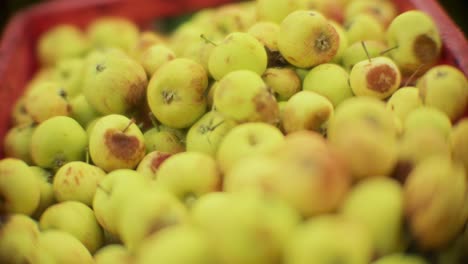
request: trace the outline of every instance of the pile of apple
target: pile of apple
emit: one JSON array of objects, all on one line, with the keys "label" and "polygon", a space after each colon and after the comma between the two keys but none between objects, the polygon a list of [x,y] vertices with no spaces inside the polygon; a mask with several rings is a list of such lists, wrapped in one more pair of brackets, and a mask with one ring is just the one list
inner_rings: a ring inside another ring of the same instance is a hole
[{"label": "pile of apple", "polygon": [[399,12],[390,0],[258,0],[232,4],[200,11],[170,34],[140,30],[133,22],[117,17],[97,18],[84,31],[72,25],[59,25],[42,35],[37,46],[37,54],[42,66],[25,88],[12,113],[13,126],[4,140],[6,158],[0,161],[0,263],[57,263],[264,264],[325,264],[329,263],[380,264],[468,263],[468,119],[461,119],[468,106],[468,82],[466,76],[454,66],[440,65],[441,37],[431,17],[420,11]]}]

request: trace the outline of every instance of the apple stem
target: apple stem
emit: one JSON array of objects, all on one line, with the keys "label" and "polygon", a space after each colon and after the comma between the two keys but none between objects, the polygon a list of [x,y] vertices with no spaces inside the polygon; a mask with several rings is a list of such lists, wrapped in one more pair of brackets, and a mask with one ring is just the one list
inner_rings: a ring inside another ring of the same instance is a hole
[{"label": "apple stem", "polygon": [[364,50],[369,61],[370,62],[372,62],[371,58],[365,43],[364,41],[361,41],[361,44]]},{"label": "apple stem", "polygon": [[222,121],[221,121],[215,125],[212,126],[208,129],[211,131],[213,131],[214,130],[225,122],[223,119]]},{"label": "apple stem", "polygon": [[425,64],[420,64],[418,67],[411,75],[406,81],[404,85],[404,87],[407,87],[412,81],[417,74]]},{"label": "apple stem", "polygon": [[213,45],[214,46],[218,46],[218,44],[217,44],[211,40],[207,38],[204,34],[201,34],[200,37],[208,43]]},{"label": "apple stem", "polygon": [[395,46],[390,48],[382,51],[381,53],[380,51],[380,55],[384,55],[389,52],[395,49],[399,48],[399,46],[397,45]]},{"label": "apple stem", "polygon": [[124,133],[128,130],[131,125],[135,123],[135,119],[133,117],[128,124],[122,131],[122,133]]}]

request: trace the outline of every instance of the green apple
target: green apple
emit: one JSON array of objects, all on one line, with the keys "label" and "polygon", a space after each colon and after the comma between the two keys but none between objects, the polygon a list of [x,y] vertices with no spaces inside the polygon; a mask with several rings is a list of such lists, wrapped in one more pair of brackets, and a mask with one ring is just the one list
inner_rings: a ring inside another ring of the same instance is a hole
[{"label": "green apple", "polygon": [[181,130],[172,128],[162,125],[154,125],[154,127],[144,132],[144,141],[147,152],[158,151],[165,152],[173,154],[185,151],[186,148],[184,143],[185,139],[185,133]]},{"label": "green apple", "polygon": [[209,72],[215,80],[219,80],[231,72],[241,70],[248,70],[254,72],[259,75],[263,74],[267,67],[268,59],[266,51],[262,43],[250,34],[243,32],[235,32],[226,36],[222,42],[220,43],[213,49],[209,58],[208,65]]},{"label": "green apple", "polygon": [[195,204],[191,211],[193,224],[207,234],[211,246],[212,254],[216,259],[216,263],[231,264],[239,263],[252,264],[274,263],[281,259],[283,254],[283,249],[292,233],[299,223],[300,218],[296,211],[282,201],[266,196],[253,193],[210,193],[200,198]]},{"label": "green apple", "polygon": [[41,167],[57,169],[66,163],[72,161],[84,160],[88,139],[86,132],[75,120],[69,117],[61,116],[57,116],[49,119],[38,125],[33,133],[30,146],[32,158],[35,164]]},{"label": "green apple", "polygon": [[61,60],[71,58],[83,56],[87,52],[89,45],[87,38],[76,26],[69,24],[61,24],[53,27],[40,36],[37,46],[37,51],[41,65],[53,65]]},{"label": "green apple", "polygon": [[419,94],[424,104],[424,105],[437,108],[443,112],[453,121],[455,121],[464,115],[468,106],[468,81],[464,73],[457,68],[449,65],[440,65],[432,68],[419,79],[417,83],[417,86],[419,90]]},{"label": "green apple", "polygon": [[317,66],[310,70],[307,74],[304,80],[303,85],[303,91],[312,91],[324,96],[336,107],[343,101],[348,98],[352,97],[354,95],[349,83],[349,74],[341,66],[334,64],[330,63],[326,63]]},{"label": "green apple", "polygon": [[397,252],[403,249],[404,243],[403,239],[404,210],[405,204],[403,187],[396,181],[387,177],[376,177],[361,181],[357,186],[353,188],[344,203],[340,211],[346,217],[362,224],[369,228],[376,253],[381,256]]},{"label": "green apple", "polygon": [[194,151],[204,153],[210,155],[214,157],[215,156],[221,142],[226,134],[235,126],[235,122],[229,119],[225,119],[223,115],[216,111],[210,111],[200,118],[195,124],[191,126],[187,133],[186,142],[187,151]]},{"label": "green apple", "polygon": [[308,220],[297,228],[288,242],[285,249],[284,264],[290,264],[327,263],[342,263],[357,264],[368,263],[371,261],[373,252],[373,245],[371,237],[366,227],[360,223],[351,220],[339,215],[322,215]]},{"label": "green apple", "polygon": [[298,75],[293,68],[283,67],[285,68],[269,68],[262,74],[262,78],[267,86],[273,93],[278,101],[285,101],[295,94],[301,90],[302,82]]},{"label": "green apple", "polygon": [[92,22],[87,29],[87,34],[92,45],[96,48],[118,48],[126,52],[130,52],[137,43],[139,38],[139,31],[138,26],[131,21],[131,20],[115,16],[103,16],[92,21]]},{"label": "green apple", "polygon": [[365,13],[361,13],[354,16],[345,21],[344,26],[346,37],[350,45],[354,44],[354,43],[366,40],[383,41],[385,40],[385,31],[384,27],[378,19],[371,15]]},{"label": "green apple", "polygon": [[221,186],[221,174],[214,158],[207,154],[196,152],[184,152],[175,154],[170,157],[161,164],[156,174],[156,184],[166,189],[186,204],[191,205],[193,201],[205,194],[211,192],[219,191]]},{"label": "green apple", "polygon": [[113,114],[102,117],[96,122],[89,138],[89,153],[95,165],[108,172],[118,169],[131,169],[135,168],[144,156],[146,152],[143,134],[138,127],[133,121],[122,115]]},{"label": "green apple", "polygon": [[188,223],[187,210],[185,206],[174,196],[168,192],[162,189],[152,190],[140,190],[130,197],[127,197],[128,201],[121,207],[120,218],[118,229],[121,238],[124,244],[131,252],[135,252],[142,244],[146,238],[170,226]]},{"label": "green apple", "polygon": [[198,120],[206,111],[206,96],[205,92],[208,86],[208,78],[207,73],[201,65],[192,60],[183,58],[179,58],[170,61],[160,67],[158,71],[152,77],[148,85],[147,92],[147,101],[152,113],[164,125],[175,128],[185,128],[190,126]]},{"label": "green apple", "polygon": [[292,12],[299,9],[306,8],[300,1],[294,0],[293,1],[289,0],[257,0],[256,3],[257,14],[258,20],[263,21],[269,21],[277,23],[281,23],[286,16]]},{"label": "green apple", "polygon": [[128,56],[117,50],[105,50],[107,51],[96,52],[87,56],[85,64],[83,78],[83,93],[91,107],[101,114],[124,114],[137,107],[142,103],[145,97],[146,89],[148,82],[144,68],[139,63]]},{"label": "green apple", "polygon": [[20,214],[10,214],[6,215],[2,215],[0,221],[0,263],[10,264],[31,263],[32,253],[39,235],[39,229],[37,223],[26,215]]},{"label": "green apple", "polygon": [[24,104],[26,112],[30,115],[34,122],[39,123],[43,122],[52,117],[57,116],[66,116],[70,115],[71,109],[70,105],[63,90],[58,82],[43,82],[38,84],[32,89],[25,94],[25,100]]},{"label": "green apple", "polygon": [[429,129],[436,130],[443,136],[446,138],[448,138],[452,130],[452,124],[449,118],[445,113],[438,109],[433,107],[426,106],[422,106],[415,109],[409,113],[403,124],[405,132],[413,131],[417,131],[421,132]]},{"label": "green apple", "polygon": [[33,218],[38,220],[44,211],[50,206],[56,202],[53,189],[52,180],[54,176],[52,172],[36,166],[31,166],[30,168],[33,172],[33,173],[39,181],[40,195],[39,205],[38,206],[32,215]]},{"label": "green apple", "polygon": [[387,108],[395,114],[399,118],[401,122],[404,122],[409,113],[415,109],[423,105],[421,98],[419,96],[417,87],[406,86],[408,87],[403,87],[396,90],[388,100],[386,104],[387,104]]},{"label": "green apple", "polygon": [[171,60],[175,59],[176,55],[170,48],[163,44],[156,44],[147,48],[141,55],[139,59],[140,64],[142,65],[146,73],[149,78],[164,64]]},{"label": "green apple", "polygon": [[21,160],[12,158],[8,158],[0,160],[0,213],[20,213],[30,215],[35,211],[39,204],[40,196],[40,189],[39,184],[40,182],[28,165]]},{"label": "green apple", "polygon": [[71,99],[82,93],[82,89],[83,76],[84,64],[85,60],[82,58],[73,58],[71,59],[67,59],[59,62],[55,68],[53,79],[62,87],[68,99]]},{"label": "green apple", "polygon": [[9,129],[5,137],[4,141],[4,146],[5,156],[20,159],[29,164],[33,163],[31,158],[30,147],[32,136],[35,129],[35,125],[31,124],[22,124],[24,125],[19,125]]},{"label": "green apple", "polygon": [[88,249],[91,254],[103,245],[103,232],[96,219],[93,210],[81,202],[73,201],[67,201],[55,204],[47,208],[41,216],[39,223],[41,230],[56,229],[70,233],[75,237]]},{"label": "green apple", "polygon": [[380,99],[384,99],[391,96],[400,86],[401,80],[401,74],[397,65],[390,58],[381,56],[380,57],[372,58],[356,63],[351,70],[349,77],[349,81],[351,88],[356,96],[372,96]]},{"label": "green apple", "polygon": [[409,231],[419,248],[423,250],[438,250],[446,247],[462,231],[467,219],[467,179],[466,173],[462,164],[452,160],[450,156],[438,155],[425,159],[412,170],[407,179],[404,186],[404,209]]},{"label": "green apple", "polygon": [[105,246],[100,249],[95,253],[93,257],[94,257],[95,264],[127,264],[132,262],[133,258],[126,247],[125,246],[118,244],[112,244]]},{"label": "green apple", "polygon": [[100,116],[100,115],[89,103],[86,98],[84,94],[80,94],[70,100],[70,105],[71,111],[70,116],[74,119],[84,127],[85,127],[93,120]]},{"label": "green apple", "polygon": [[281,114],[281,121],[282,127],[286,133],[290,133],[302,130],[310,130],[319,132],[326,131],[327,124],[329,120],[333,115],[334,108],[330,100],[316,92],[305,90],[306,91],[301,91],[292,96],[287,102]]},{"label": "green apple", "polygon": [[92,201],[98,185],[101,180],[105,178],[106,174],[101,168],[80,161],[76,161],[65,164],[57,171],[53,179],[53,189],[55,198],[60,202],[69,201],[71,200],[81,202],[89,206],[92,206]]},{"label": "green apple", "polygon": [[297,67],[308,68],[331,61],[338,51],[339,43],[339,35],[335,29],[321,13],[311,10],[299,10],[289,14],[280,24],[280,31],[278,37],[278,48],[283,57],[291,64]]},{"label": "green apple", "polygon": [[261,77],[254,72],[246,70],[232,71],[222,78],[218,83],[215,91],[213,100],[214,104],[214,108],[228,119],[231,119],[239,123],[248,122],[263,122],[275,124],[279,121],[277,102],[275,98],[270,92]]},{"label": "green apple", "polygon": [[32,254],[31,263],[44,264],[56,263],[79,264],[90,264],[94,263],[93,257],[84,245],[76,238],[72,235],[64,231],[56,230],[47,230],[41,232],[38,237]]},{"label": "green apple", "polygon": [[419,10],[410,10],[400,14],[392,20],[386,31],[386,38],[388,46],[397,48],[391,50],[388,54],[397,64],[402,72],[403,76],[409,76],[415,72],[419,74],[423,73],[437,62],[441,54],[442,41],[439,30],[431,16],[424,12]]},{"label": "green apple", "polygon": [[284,137],[279,129],[271,125],[263,123],[254,123],[247,123],[236,126],[227,134],[221,142],[216,156],[219,166],[224,173],[228,172],[234,165],[234,164],[242,159],[255,155],[264,153],[268,153],[275,149],[279,145],[283,143]]},{"label": "green apple", "polygon": [[109,173],[99,184],[93,199],[93,209],[97,220],[102,227],[108,232],[114,236],[119,237],[117,227],[120,220],[121,211],[124,204],[128,201],[131,196],[148,188],[149,180],[144,176],[134,170],[124,169],[120,169]]},{"label": "green apple", "polygon": [[330,146],[320,134],[308,131],[301,131],[293,133],[287,135],[283,143],[276,148],[271,154],[281,169],[271,180],[269,192],[285,201],[299,212],[304,217],[309,217],[324,213],[330,213],[337,209],[343,202],[352,182],[352,176],[346,165],[347,165]]},{"label": "green apple", "polygon": [[141,244],[135,255],[135,264],[158,263],[184,264],[188,263],[195,264],[213,264],[215,263],[213,254],[206,235],[200,230],[192,226],[186,225],[176,225],[178,226],[169,227],[162,230],[156,234],[149,237]]}]

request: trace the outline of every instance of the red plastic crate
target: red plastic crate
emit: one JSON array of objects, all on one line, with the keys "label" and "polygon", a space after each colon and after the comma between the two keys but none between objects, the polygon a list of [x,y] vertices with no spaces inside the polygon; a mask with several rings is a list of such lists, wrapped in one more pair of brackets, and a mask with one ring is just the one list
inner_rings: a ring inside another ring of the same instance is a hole
[{"label": "red plastic crate", "polygon": [[[147,27],[154,19],[180,15],[206,7],[218,6],[224,3],[236,2],[232,0],[82,0],[78,1],[53,1],[38,5],[20,12],[11,19],[4,32],[0,45],[0,158],[3,158],[3,139],[11,124],[10,116],[13,105],[22,93],[25,85],[39,65],[35,56],[35,49],[38,38],[43,32],[60,23],[70,23],[83,28],[95,18],[104,15],[114,15],[126,17],[134,21],[142,27]],[[431,15],[436,22],[441,34],[444,43],[441,63],[449,64],[459,67],[468,77],[468,42],[464,35],[435,0],[394,0],[400,11],[404,11],[412,9],[419,9]]]}]

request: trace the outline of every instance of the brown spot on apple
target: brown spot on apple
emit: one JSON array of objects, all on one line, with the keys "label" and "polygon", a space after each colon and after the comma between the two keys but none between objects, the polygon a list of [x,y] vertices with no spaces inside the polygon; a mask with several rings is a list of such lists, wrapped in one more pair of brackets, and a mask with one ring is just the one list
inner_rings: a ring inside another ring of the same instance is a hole
[{"label": "brown spot on apple", "polygon": [[431,64],[435,62],[437,60],[439,52],[438,53],[438,48],[436,43],[432,38],[425,34],[424,34],[417,36],[413,44],[413,51],[415,55],[422,64]]},{"label": "brown spot on apple", "polygon": [[142,79],[137,82],[132,83],[129,88],[125,98],[125,100],[130,107],[131,105],[131,107],[140,105],[143,100],[145,97],[146,92],[147,80],[146,79]]},{"label": "brown spot on apple", "polygon": [[368,72],[366,77],[367,83],[367,87],[371,90],[376,91],[374,92],[384,93],[391,89],[396,83],[397,77],[397,73],[395,69],[386,64],[382,64],[372,68]]},{"label": "brown spot on apple", "polygon": [[139,155],[141,148],[140,142],[137,137],[133,136],[126,135],[126,134],[119,131],[113,130],[108,130],[105,134],[105,144],[108,148],[111,154],[120,159],[125,160],[129,160],[133,158],[137,155]]},{"label": "brown spot on apple", "polygon": [[252,99],[255,106],[256,111],[259,115],[262,122],[263,121],[269,123],[277,123],[279,119],[279,108],[275,98],[267,89],[263,90],[263,88],[261,92],[260,92]]},{"label": "brown spot on apple", "polygon": [[165,216],[167,217],[160,218],[153,222],[149,228],[146,234],[149,236],[156,233],[165,228],[171,226],[179,224],[178,218],[177,220],[176,218],[169,216]]},{"label": "brown spot on apple", "polygon": [[161,153],[155,157],[151,160],[150,167],[151,171],[154,173],[157,171],[162,163],[172,155],[169,153]]}]

